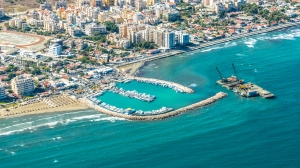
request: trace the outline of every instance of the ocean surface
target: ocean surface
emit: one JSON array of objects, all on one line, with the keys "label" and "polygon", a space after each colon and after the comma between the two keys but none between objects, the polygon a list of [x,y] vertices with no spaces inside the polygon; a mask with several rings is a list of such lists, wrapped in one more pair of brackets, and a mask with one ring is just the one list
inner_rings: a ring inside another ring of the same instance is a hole
[{"label": "ocean surface", "polygon": [[[300,163],[300,88],[300,27],[296,27],[242,39],[210,47],[186,54],[163,59],[151,62],[138,72],[138,76],[150,77],[172,81],[191,87],[197,92],[193,94],[179,94],[170,89],[134,82],[118,85],[123,88],[156,95],[157,99],[150,104],[133,99],[129,99],[109,92],[98,98],[103,101],[122,108],[128,107],[145,110],[157,109],[163,106],[177,108],[205,99],[221,91],[228,93],[227,97],[209,106],[161,121],[130,121],[119,118],[104,115],[93,110],[35,115],[0,120],[0,167],[164,167],[273,167],[299,167]],[[247,82],[253,82],[274,93],[277,98],[270,100],[259,98],[243,98],[214,83],[220,78],[215,68],[219,68],[225,77],[233,75],[231,63],[235,64],[239,76]]]}]

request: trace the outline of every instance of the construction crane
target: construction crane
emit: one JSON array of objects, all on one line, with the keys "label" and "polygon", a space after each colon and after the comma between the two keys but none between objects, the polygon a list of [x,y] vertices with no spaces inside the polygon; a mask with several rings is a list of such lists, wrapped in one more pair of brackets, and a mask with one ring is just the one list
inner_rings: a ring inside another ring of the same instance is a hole
[{"label": "construction crane", "polygon": [[237,79],[238,81],[239,79],[237,73],[237,72],[233,63],[232,64],[232,65],[235,75]]},{"label": "construction crane", "polygon": [[217,70],[222,81],[225,82],[227,81],[227,79],[223,77],[222,73],[219,71],[218,67],[216,67]]}]

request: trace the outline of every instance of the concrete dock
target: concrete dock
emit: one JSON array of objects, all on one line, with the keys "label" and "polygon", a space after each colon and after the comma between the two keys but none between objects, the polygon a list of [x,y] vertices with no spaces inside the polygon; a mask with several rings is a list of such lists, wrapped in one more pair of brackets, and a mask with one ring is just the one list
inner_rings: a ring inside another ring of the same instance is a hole
[{"label": "concrete dock", "polygon": [[193,93],[194,91],[193,89],[186,87],[177,83],[176,83],[162,80],[150,78],[135,77],[131,76],[126,79],[131,80],[135,80],[139,82],[143,82],[147,83],[158,84],[162,85],[162,86],[171,88],[176,91],[181,91],[187,93]]},{"label": "concrete dock", "polygon": [[92,102],[85,98],[81,99],[81,101],[85,103],[90,107],[105,114],[110,115],[116,117],[124,118],[130,120],[160,120],[165,119],[170,117],[175,116],[188,111],[196,109],[200,107],[204,107],[205,106],[213,103],[227,96],[227,94],[223,92],[220,92],[215,95],[207,99],[179,109],[166,113],[162,114],[147,116],[139,116],[123,114],[115,112],[109,110],[94,104]]}]

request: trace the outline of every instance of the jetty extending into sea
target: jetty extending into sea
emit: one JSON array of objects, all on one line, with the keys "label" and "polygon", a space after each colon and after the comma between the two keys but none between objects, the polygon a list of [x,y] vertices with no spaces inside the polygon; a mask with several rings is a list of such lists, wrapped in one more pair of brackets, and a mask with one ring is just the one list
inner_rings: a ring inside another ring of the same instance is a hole
[{"label": "jetty extending into sea", "polygon": [[182,113],[192,110],[202,107],[206,106],[215,102],[227,96],[227,93],[221,92],[220,92],[215,95],[209,98],[193,104],[167,113],[155,115],[145,116],[139,116],[131,114],[124,114],[111,111],[100,106],[94,103],[88,99],[85,98],[79,99],[83,102],[89,106],[89,107],[108,115],[110,115],[116,117],[124,118],[130,120],[160,120],[164,119],[181,114]]},{"label": "jetty extending into sea", "polygon": [[178,92],[193,93],[194,91],[193,89],[186,87],[177,83],[166,81],[152,78],[148,78],[138,77],[130,76],[126,78],[129,80],[134,80],[140,82],[149,83],[163,86],[164,87],[168,87]]}]

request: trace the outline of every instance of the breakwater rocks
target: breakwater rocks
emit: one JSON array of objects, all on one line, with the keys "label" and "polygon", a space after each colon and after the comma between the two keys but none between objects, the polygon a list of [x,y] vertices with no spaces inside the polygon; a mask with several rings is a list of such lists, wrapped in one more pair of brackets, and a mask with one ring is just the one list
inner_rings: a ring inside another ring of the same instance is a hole
[{"label": "breakwater rocks", "polygon": [[175,116],[188,111],[193,110],[197,108],[205,106],[215,102],[227,96],[227,93],[221,92],[220,92],[215,95],[207,99],[188,106],[172,111],[167,113],[155,115],[147,116],[141,116],[129,115],[113,112],[104,108],[94,104],[87,99],[82,99],[82,101],[92,108],[101,112],[105,114],[110,115],[116,117],[124,118],[130,120],[160,120],[165,119],[170,117]]},{"label": "breakwater rocks", "polygon": [[138,82],[150,83],[152,84],[159,85],[161,86],[170,88],[176,91],[177,92],[182,93],[186,92],[184,93],[192,93],[195,91],[192,89],[179,84],[172,82],[156,79],[150,78],[134,77],[131,76],[126,79],[131,80],[136,80]]}]

